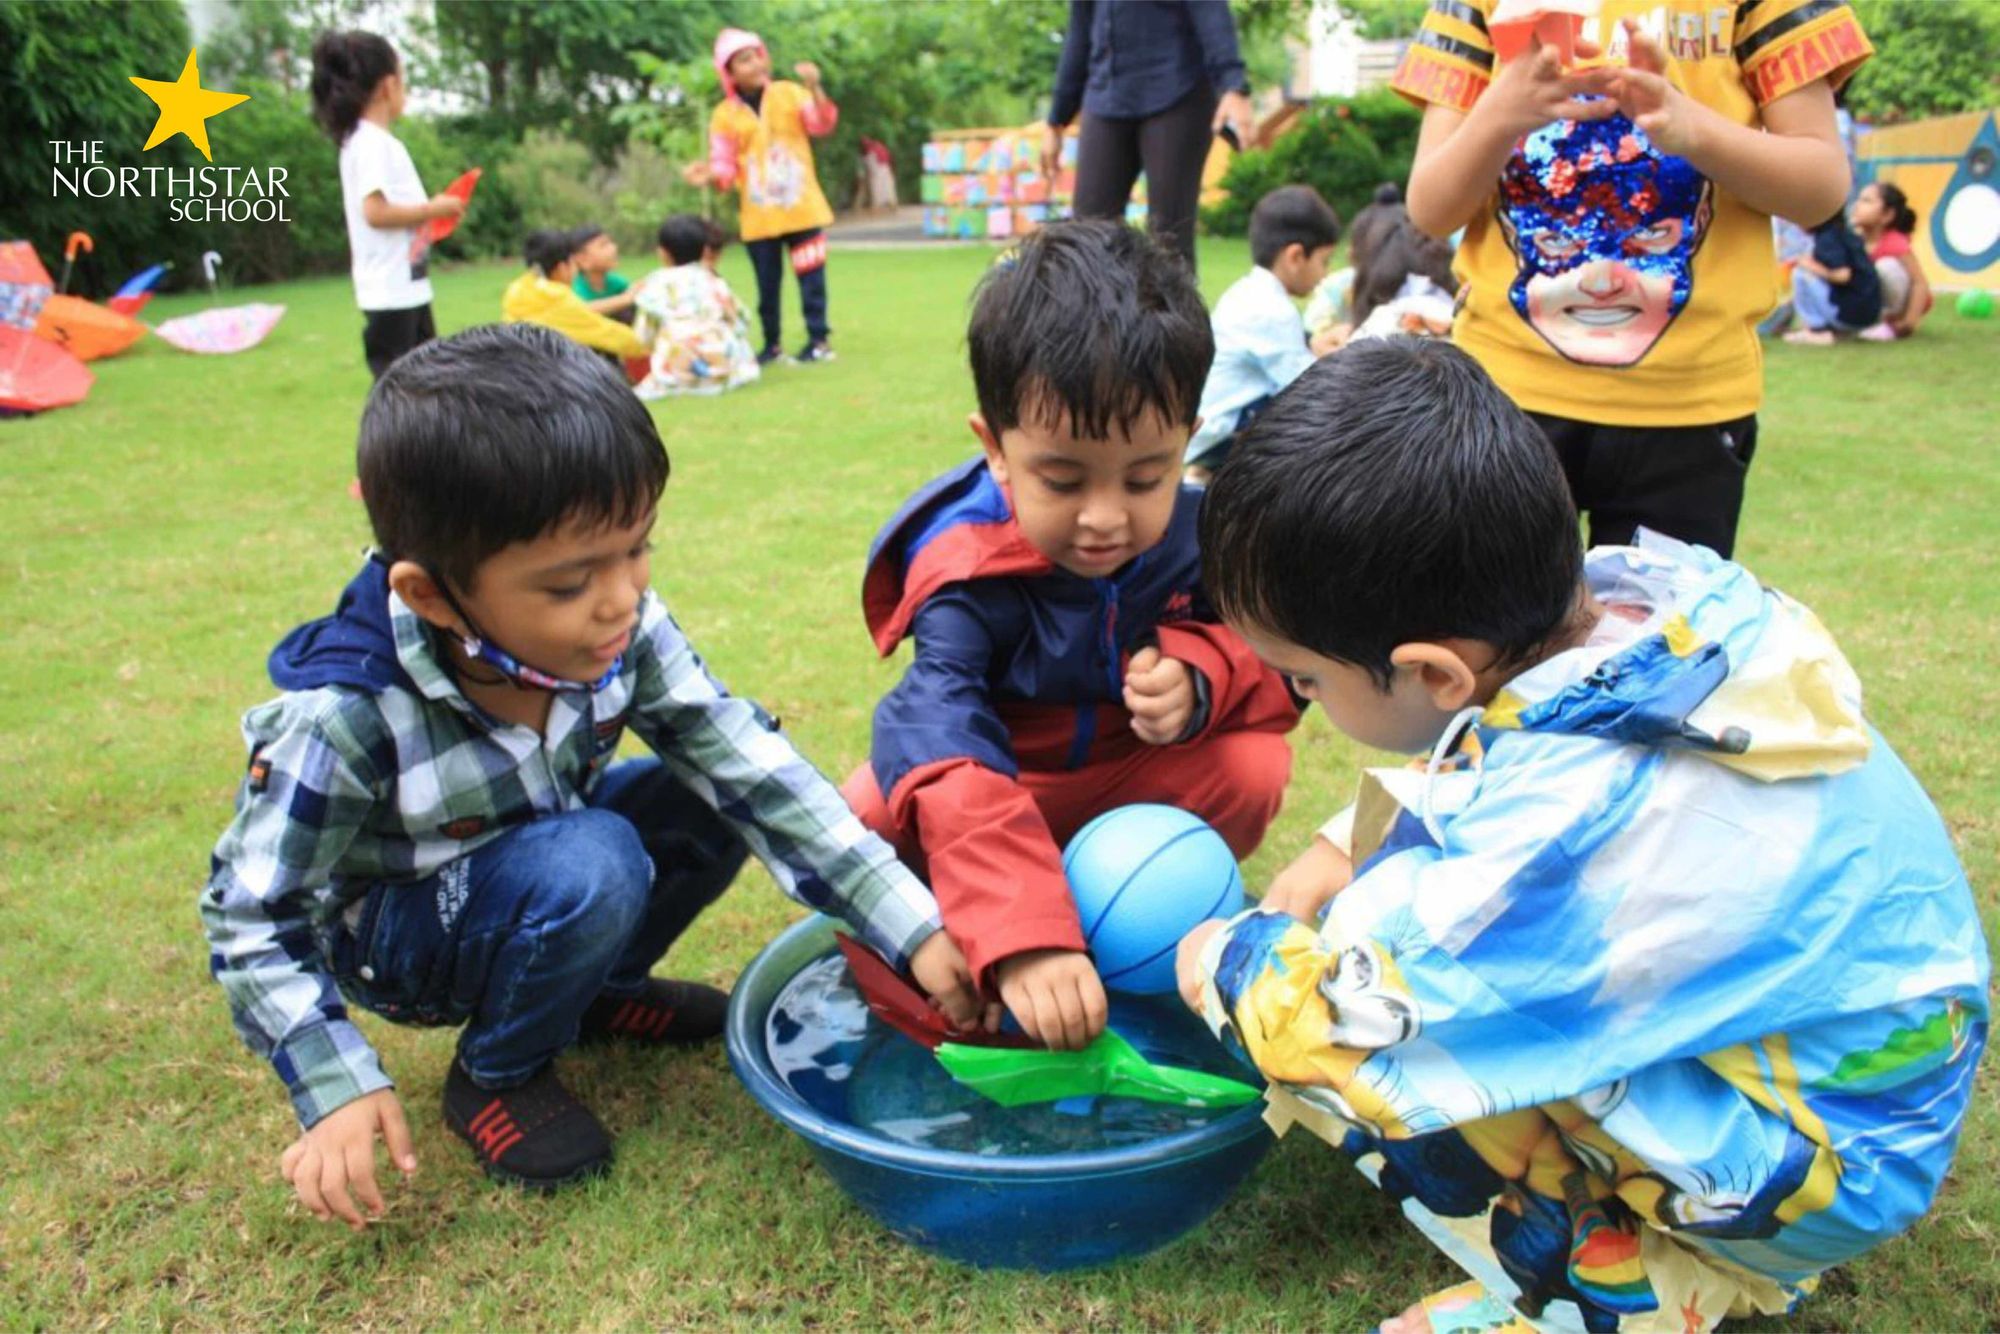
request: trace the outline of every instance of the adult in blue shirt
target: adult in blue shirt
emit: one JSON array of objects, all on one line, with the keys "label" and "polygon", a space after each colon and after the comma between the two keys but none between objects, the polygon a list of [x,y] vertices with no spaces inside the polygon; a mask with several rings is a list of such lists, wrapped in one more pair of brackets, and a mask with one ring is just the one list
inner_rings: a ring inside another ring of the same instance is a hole
[{"label": "adult in blue shirt", "polygon": [[1042,150],[1043,174],[1055,179],[1064,128],[1082,111],[1074,208],[1076,217],[1122,218],[1135,178],[1143,168],[1148,181],[1148,225],[1154,237],[1178,249],[1192,269],[1195,263],[1195,209],[1211,136],[1228,125],[1240,146],[1250,144],[1254,128],[1245,73],[1227,0],[1073,0]]}]

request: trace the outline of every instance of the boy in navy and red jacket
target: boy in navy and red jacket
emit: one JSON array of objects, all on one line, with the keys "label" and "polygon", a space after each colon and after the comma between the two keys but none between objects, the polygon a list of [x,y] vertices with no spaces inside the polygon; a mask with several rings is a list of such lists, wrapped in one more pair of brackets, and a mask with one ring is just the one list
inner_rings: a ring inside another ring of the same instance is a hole
[{"label": "boy in navy and red jacket", "polygon": [[1206,310],[1183,264],[1122,223],[1076,222],[1045,227],[987,275],[977,296],[968,339],[980,411],[969,419],[984,453],[923,487],[882,530],[870,555],[863,600],[873,640],[885,656],[914,637],[914,661],[875,711],[871,757],[842,788],[858,815],[914,867],[926,867],[947,929],[989,995],[996,992],[1028,1034],[1052,1046],[1081,1047],[1104,1027],[1106,1004],[1061,867],[1061,847],[1089,819],[1120,804],[1155,801],[1191,811],[1217,827],[1239,859],[1251,854],[1278,809],[1292,760],[1285,734],[1298,719],[1291,692],[1213,613],[1200,588],[1196,525],[1202,492],[1178,484],[1213,346]]}]

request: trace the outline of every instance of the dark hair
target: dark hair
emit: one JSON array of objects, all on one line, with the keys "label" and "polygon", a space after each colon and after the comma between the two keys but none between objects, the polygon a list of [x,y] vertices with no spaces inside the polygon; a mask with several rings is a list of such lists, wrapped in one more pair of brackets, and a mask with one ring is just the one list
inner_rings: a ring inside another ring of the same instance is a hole
[{"label": "dark hair", "polygon": [[1917,213],[1910,204],[1906,193],[1898,186],[1889,182],[1876,181],[1871,183],[1890,214],[1886,229],[1906,234],[1912,233],[1917,223]]},{"label": "dark hair", "polygon": [[570,236],[573,253],[595,238],[606,234],[606,228],[594,223],[587,223],[570,230]]},{"label": "dark hair", "polygon": [[576,234],[570,231],[543,229],[530,232],[523,242],[523,251],[526,264],[539,270],[546,276],[561,264],[570,261],[577,249]]},{"label": "dark hair", "polygon": [[391,559],[413,559],[460,591],[471,591],[480,564],[511,543],[532,540],[569,521],[623,525],[634,523],[656,504],[669,474],[669,460],[651,415],[614,368],[595,352],[545,326],[515,323],[480,326],[420,346],[394,361],[370,394],[361,421],[356,463],[377,546]]},{"label": "dark hair", "polygon": [[1468,355],[1443,341],[1393,337],[1354,345],[1310,367],[1257,418],[1209,488],[1199,519],[1204,587],[1224,616],[1250,622],[1322,656],[1365,668],[1385,690],[1391,678],[1390,652],[1401,643],[1461,637],[1492,644],[1505,662],[1523,662],[1564,627],[1574,610],[1583,561],[1577,519],[1559,462],[1540,431]]},{"label": "dark hair", "polygon": [[362,31],[325,31],[315,39],[312,50],[312,70],[309,87],[314,119],[337,146],[345,143],[383,79],[398,72],[401,64],[393,46],[380,35]]},{"label": "dark hair", "polygon": [[1377,187],[1370,202],[1357,213],[1348,229],[1348,261],[1358,271],[1364,266],[1373,247],[1381,237],[1406,220],[1408,216],[1401,186],[1386,182]]},{"label": "dark hair", "polygon": [[1422,232],[1406,217],[1391,228],[1384,228],[1364,259],[1357,260],[1351,298],[1352,322],[1358,327],[1377,307],[1395,299],[1407,279],[1412,275],[1423,276],[1447,293],[1454,290],[1455,280],[1451,271],[1453,252],[1448,242]]},{"label": "dark hair", "polygon": [[676,266],[697,262],[713,243],[711,229],[713,225],[698,215],[684,213],[669,216],[660,224],[657,235],[659,248],[664,251]]},{"label": "dark hair", "polygon": [[1249,235],[1253,263],[1266,268],[1291,244],[1300,244],[1308,252],[1334,245],[1340,236],[1340,223],[1336,211],[1311,186],[1291,185],[1277,188],[1264,195],[1253,208],[1249,222]]},{"label": "dark hair", "polygon": [[1171,423],[1193,425],[1215,350],[1209,318],[1192,276],[1179,256],[1119,221],[1063,221],[1043,227],[990,267],[975,292],[967,340],[979,409],[995,435],[1027,421],[1068,427],[1082,438],[1106,439],[1114,424],[1126,433],[1147,413],[1157,413]]}]

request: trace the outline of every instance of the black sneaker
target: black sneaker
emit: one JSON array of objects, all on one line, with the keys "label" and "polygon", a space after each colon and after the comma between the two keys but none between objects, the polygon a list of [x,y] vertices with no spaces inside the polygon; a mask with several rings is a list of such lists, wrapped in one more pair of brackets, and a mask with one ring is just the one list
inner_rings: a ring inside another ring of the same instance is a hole
[{"label": "black sneaker", "polygon": [[781,363],[789,364],[790,360],[778,345],[774,344],[766,347],[758,353],[756,360],[760,367]]},{"label": "black sneaker", "polygon": [[812,341],[795,356],[794,361],[799,364],[805,365],[830,362],[836,359],[836,355],[826,341]]},{"label": "black sneaker", "polygon": [[468,1142],[489,1178],[544,1193],[601,1174],[609,1167],[612,1157],[612,1139],[594,1114],[562,1085],[550,1065],[521,1086],[497,1091],[476,1086],[458,1062],[454,1061],[442,1095],[446,1126]]},{"label": "black sneaker", "polygon": [[648,1043],[682,1045],[706,1041],[719,1035],[724,1027],[728,998],[727,993],[704,984],[648,977],[644,991],[629,997],[600,996],[584,1013],[579,1034],[579,1045],[622,1039]]}]

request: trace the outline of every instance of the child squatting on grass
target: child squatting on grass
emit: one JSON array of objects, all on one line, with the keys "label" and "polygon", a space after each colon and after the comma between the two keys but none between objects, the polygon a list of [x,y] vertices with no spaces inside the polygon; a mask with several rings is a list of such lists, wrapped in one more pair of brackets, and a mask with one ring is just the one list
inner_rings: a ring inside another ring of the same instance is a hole
[{"label": "child squatting on grass", "polygon": [[967,339],[979,410],[968,419],[983,452],[927,484],[884,526],[871,551],[862,597],[871,635],[885,657],[907,636],[916,643],[911,665],[875,710],[870,758],[842,788],[857,812],[933,882],[945,923],[983,987],[996,992],[1028,1034],[1052,1047],[1081,1048],[1105,1027],[1106,1002],[1062,868],[1061,847],[1092,817],[1124,803],[1161,802],[1194,812],[1215,826],[1238,857],[1250,856],[1279,807],[1292,762],[1286,735],[1299,716],[1288,690],[1213,613],[1201,587],[1195,533],[1202,493],[1179,479],[1213,345],[1206,313],[1187,267],[1170,251],[1119,222],[1052,224],[988,272],[976,299]]},{"label": "child squatting on grass", "polygon": [[[464,1026],[443,1091],[444,1118],[494,1178],[546,1188],[604,1170],[613,1149],[606,1130],[555,1076],[553,1059],[572,1044],[618,1038],[661,1045],[705,1040],[720,1032],[725,996],[713,988],[649,976],[653,966],[754,851],[795,899],[841,917],[962,1022],[977,1016],[963,961],[940,928],[932,897],[752,701],[729,693],[709,673],[649,583],[654,519],[670,465],[651,417],[611,367],[581,345],[544,328],[514,325],[479,327],[404,355],[374,388],[360,425],[359,472],[378,549],[343,592],[334,615],[293,630],[269,658],[279,696],[244,717],[250,764],[199,903],[212,958],[243,1038],[285,1081],[303,1130],[281,1159],[284,1174],[311,1213],[359,1228],[385,1210],[373,1173],[377,1137],[404,1174],[417,1166],[402,1106],[374,1051],[347,1013],[351,1002],[397,1023]],[[628,726],[659,758],[612,762]]]},{"label": "child squatting on grass", "polygon": [[[1272,1080],[1275,1106],[1357,1157],[1385,1191],[1428,1221],[1467,1272],[1515,1285],[1526,1314],[1559,1297],[1579,1303],[1588,1330],[1708,1330],[1726,1316],[1787,1310],[1828,1270],[1899,1234],[1927,1210],[1949,1167],[1987,1034],[1988,955],[1968,886],[1943,823],[1917,782],[1862,715],[1860,682],[1814,614],[1714,553],[1642,532],[1637,544],[1582,552],[1562,470],[1541,434],[1467,355],[1442,342],[1398,338],[1353,346],[1306,371],[1256,424],[1211,488],[1200,521],[1205,585],[1229,624],[1357,742],[1424,759],[1365,773],[1358,798],[1258,909],[1190,932],[1177,960],[1184,998]],[[1384,1330],[1528,1330],[1476,1283],[1425,1300]]]}]

